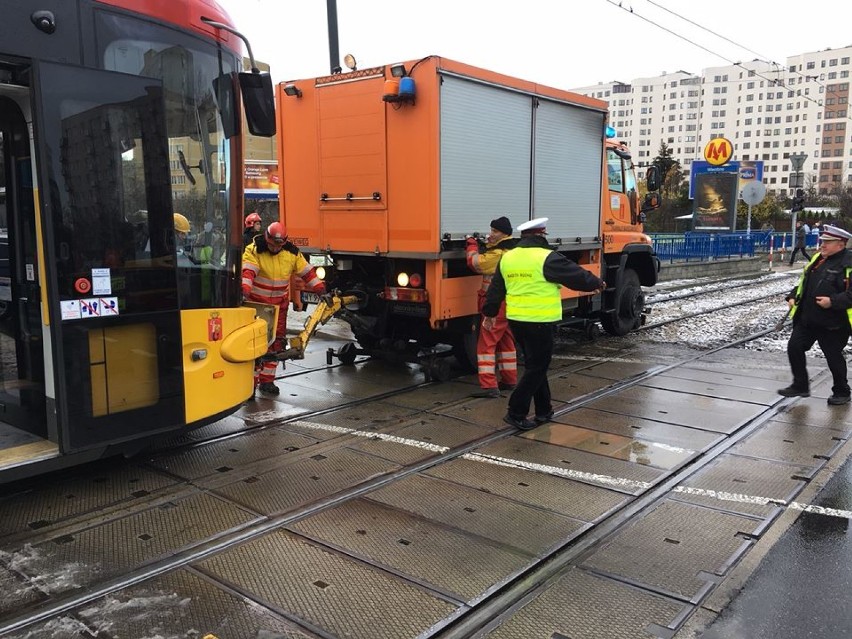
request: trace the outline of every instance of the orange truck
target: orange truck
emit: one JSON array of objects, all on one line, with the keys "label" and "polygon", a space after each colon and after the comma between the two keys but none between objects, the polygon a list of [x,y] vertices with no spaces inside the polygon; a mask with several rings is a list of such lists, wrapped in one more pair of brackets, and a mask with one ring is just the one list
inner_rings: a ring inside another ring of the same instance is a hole
[{"label": "orange truck", "polygon": [[[360,301],[343,313],[363,351],[416,352],[441,344],[451,346],[461,361],[474,362],[478,322],[476,291],[482,279],[465,264],[464,245],[467,237],[487,234],[490,220],[505,214],[515,226],[535,217],[548,217],[548,239],[553,247],[586,269],[606,279],[608,286],[603,294],[594,295],[563,289],[564,323],[595,333],[597,321],[611,334],[622,335],[639,326],[644,318],[643,286],[654,286],[660,265],[641,226],[646,212],[658,206],[658,174],[653,167],[646,174],[648,194],[641,198],[628,148],[607,138],[607,103],[584,96],[511,77],[432,55],[424,59],[279,84],[277,94],[282,215],[292,241],[316,264],[325,265],[328,285]],[[345,349],[342,360],[355,358],[353,349]]]}]

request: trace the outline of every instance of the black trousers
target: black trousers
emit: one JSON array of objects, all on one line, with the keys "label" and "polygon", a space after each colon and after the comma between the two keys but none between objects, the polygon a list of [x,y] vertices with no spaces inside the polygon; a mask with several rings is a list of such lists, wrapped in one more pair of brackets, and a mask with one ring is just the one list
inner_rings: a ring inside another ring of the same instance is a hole
[{"label": "black trousers", "polygon": [[847,328],[836,330],[817,329],[807,327],[795,323],[787,347],[788,356],[793,376],[793,386],[804,390],[809,388],[809,378],[806,365],[806,352],[813,346],[815,342],[819,344],[833,377],[832,391],[836,396],[850,396],[850,390],[847,378],[847,365],[843,351],[848,341],[851,331]]},{"label": "black trousers", "polygon": [[810,258],[806,251],[805,247],[796,247],[791,254],[789,264],[792,265],[795,261],[795,259],[797,252],[801,252],[806,261],[810,261]]},{"label": "black trousers", "polygon": [[554,344],[554,325],[550,323],[533,323],[508,320],[518,348],[524,352],[524,371],[509,399],[508,406],[509,415],[518,419],[524,419],[529,413],[530,405],[534,401],[535,415],[542,416],[550,415],[553,410],[550,390],[547,378],[548,369],[552,359]]}]

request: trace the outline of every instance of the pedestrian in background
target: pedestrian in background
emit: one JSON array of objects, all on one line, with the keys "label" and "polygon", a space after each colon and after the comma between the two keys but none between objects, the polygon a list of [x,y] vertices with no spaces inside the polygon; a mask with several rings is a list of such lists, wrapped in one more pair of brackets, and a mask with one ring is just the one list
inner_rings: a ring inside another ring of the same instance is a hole
[{"label": "pedestrian in background", "polygon": [[796,228],[794,249],[791,255],[789,265],[791,266],[795,263],[796,253],[800,252],[808,262],[810,259],[806,251],[807,232],[807,227],[800,221],[796,221]]},{"label": "pedestrian in background", "polygon": [[[500,390],[514,390],[517,380],[517,358],[515,344],[505,313],[505,301],[500,306],[493,323],[489,329],[481,325],[477,342],[477,359],[478,379],[481,390],[472,394],[473,397],[494,398],[500,397]],[[477,309],[481,313],[484,305],[486,293],[501,257],[514,246],[511,223],[507,217],[503,216],[491,221],[489,234],[486,238],[484,249],[481,251],[477,238],[468,238],[466,244],[466,259],[469,269],[482,274],[482,283],[477,293],[478,299]]]},{"label": "pedestrian in background", "polygon": [[[483,327],[490,330],[493,326],[501,304],[505,300],[507,317],[514,337],[524,353],[524,371],[508,401],[508,410],[502,421],[516,428],[528,430],[549,422],[554,415],[547,375],[553,352],[555,326],[562,318],[561,285],[580,291],[602,291],[606,285],[604,281],[552,249],[545,238],[547,218],[537,218],[516,227],[522,235],[516,247],[502,256],[495,271],[482,312],[484,316]],[[527,418],[531,402],[535,409],[534,421]]]},{"label": "pedestrian in background", "polygon": [[245,229],[243,235],[243,249],[253,242],[254,238],[262,234],[262,219],[258,213],[250,213],[245,217],[244,224]]},{"label": "pedestrian in background", "polygon": [[850,388],[848,383],[846,359],[843,352],[852,331],[852,292],[850,288],[850,275],[852,271],[852,253],[846,247],[848,240],[852,238],[852,234],[843,229],[825,224],[821,233],[819,250],[804,268],[802,276],[798,284],[786,297],[793,320],[793,329],[787,348],[793,379],[792,385],[777,391],[780,395],[806,397],[810,396],[809,377],[806,364],[806,353],[815,342],[819,344],[833,378],[832,394],[827,401],[829,405],[841,405],[850,402]]}]

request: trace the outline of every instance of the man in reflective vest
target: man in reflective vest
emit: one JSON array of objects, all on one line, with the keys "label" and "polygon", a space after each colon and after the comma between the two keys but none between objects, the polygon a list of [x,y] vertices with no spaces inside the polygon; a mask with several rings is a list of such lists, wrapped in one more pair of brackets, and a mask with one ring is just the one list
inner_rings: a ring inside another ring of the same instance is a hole
[{"label": "man in reflective vest", "polygon": [[321,295],[326,293],[325,285],[318,277],[315,270],[307,261],[296,246],[287,241],[286,227],[280,222],[273,222],[267,228],[266,233],[257,236],[244,250],[242,269],[242,291],[246,300],[279,306],[276,337],[268,352],[258,362],[256,380],[260,392],[278,396],[279,390],[274,381],[278,360],[276,356],[286,345],[286,324],[290,293],[289,287],[291,275],[297,275],[305,282],[309,290]]},{"label": "man in reflective vest", "polygon": [[[517,429],[528,430],[549,422],[554,415],[547,375],[553,352],[555,325],[562,320],[561,285],[578,291],[599,292],[606,287],[605,282],[552,249],[545,238],[547,218],[537,218],[518,226],[521,237],[516,247],[503,255],[498,265],[487,293],[483,313],[483,327],[490,329],[493,324],[501,302],[505,300],[507,317],[514,336],[524,353],[524,372],[509,399],[507,415],[502,420]],[[527,418],[532,401],[535,409],[534,421]]]},{"label": "man in reflective vest", "polygon": [[844,229],[824,224],[819,237],[820,245],[819,250],[805,267],[799,283],[786,297],[793,320],[793,330],[788,342],[787,349],[793,377],[793,384],[777,392],[786,397],[806,397],[810,396],[809,379],[806,363],[806,353],[816,341],[822,350],[833,379],[832,394],[827,401],[829,405],[842,405],[850,402],[850,389],[847,376],[847,366],[843,351],[852,333],[852,292],[850,288],[850,275],[852,271],[852,252],[845,248],[852,235]]},{"label": "man in reflective vest", "polygon": [[[481,390],[471,395],[475,397],[494,398],[500,397],[500,390],[514,390],[517,380],[517,364],[515,343],[505,315],[505,302],[501,304],[491,330],[481,326],[477,342],[477,359],[478,379]],[[485,300],[485,296],[501,256],[514,246],[515,242],[512,236],[512,227],[508,218],[504,216],[491,221],[484,249],[481,253],[478,240],[472,237],[467,239],[466,248],[466,259],[469,269],[482,274],[482,282],[478,294],[478,310],[481,314]],[[494,367],[501,377],[499,383]]]}]

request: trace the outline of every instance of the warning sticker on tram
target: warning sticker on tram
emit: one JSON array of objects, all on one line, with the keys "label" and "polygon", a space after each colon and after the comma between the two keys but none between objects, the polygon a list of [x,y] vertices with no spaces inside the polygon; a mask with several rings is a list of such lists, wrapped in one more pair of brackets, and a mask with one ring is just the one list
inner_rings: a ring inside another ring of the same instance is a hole
[{"label": "warning sticker on tram", "polygon": [[66,300],[60,302],[61,314],[63,320],[85,319],[96,317],[102,317],[115,316],[119,315],[118,297],[100,297],[98,298],[90,298],[78,300]]}]

